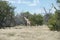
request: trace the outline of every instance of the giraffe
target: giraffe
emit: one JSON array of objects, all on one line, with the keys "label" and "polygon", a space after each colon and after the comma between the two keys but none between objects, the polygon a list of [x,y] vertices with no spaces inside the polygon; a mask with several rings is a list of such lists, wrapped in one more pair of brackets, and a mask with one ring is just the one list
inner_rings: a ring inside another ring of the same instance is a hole
[{"label": "giraffe", "polygon": [[27,23],[27,26],[30,26],[30,23],[29,18],[28,20],[25,16],[24,18]]}]

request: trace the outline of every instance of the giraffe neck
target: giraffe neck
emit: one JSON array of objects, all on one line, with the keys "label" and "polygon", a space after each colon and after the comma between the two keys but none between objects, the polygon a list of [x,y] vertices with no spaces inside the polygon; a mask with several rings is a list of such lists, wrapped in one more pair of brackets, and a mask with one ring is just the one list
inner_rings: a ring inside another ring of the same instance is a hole
[{"label": "giraffe neck", "polygon": [[24,18],[27,23],[27,26],[31,24],[30,23],[29,18],[28,20],[25,16]]},{"label": "giraffe neck", "polygon": [[25,17],[23,18],[27,21],[29,20]]}]

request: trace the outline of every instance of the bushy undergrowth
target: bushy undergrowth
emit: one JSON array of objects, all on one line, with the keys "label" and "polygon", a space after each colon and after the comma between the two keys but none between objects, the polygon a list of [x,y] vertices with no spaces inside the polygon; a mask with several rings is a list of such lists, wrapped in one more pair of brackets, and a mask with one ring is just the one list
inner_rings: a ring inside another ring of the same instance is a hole
[{"label": "bushy undergrowth", "polygon": [[58,13],[56,13],[49,19],[48,24],[49,25],[51,26],[49,26],[50,30],[55,30],[60,31],[60,16],[59,18],[60,14],[59,16],[60,13],[56,12]]}]

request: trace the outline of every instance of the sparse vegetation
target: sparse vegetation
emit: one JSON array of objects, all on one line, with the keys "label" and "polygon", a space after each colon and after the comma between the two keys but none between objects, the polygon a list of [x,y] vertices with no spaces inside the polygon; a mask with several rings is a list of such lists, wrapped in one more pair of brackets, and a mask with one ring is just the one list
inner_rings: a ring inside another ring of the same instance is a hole
[{"label": "sparse vegetation", "polygon": [[[19,3],[13,4],[15,3],[11,4],[10,4],[10,0],[0,0],[0,40],[60,40],[60,9],[58,9],[55,7],[53,3],[51,4],[53,5],[50,10],[50,6],[52,5],[46,7],[48,8],[45,9],[45,5],[49,4],[48,3],[46,4],[42,3],[44,4],[44,8],[41,6],[41,7],[45,10],[43,11],[44,10],[40,11],[40,10],[39,6],[40,8],[40,4],[38,5],[37,5],[39,2],[39,0],[36,1],[34,0],[34,4],[32,1],[30,0],[32,2],[33,4],[32,5],[32,7],[30,3],[29,0],[27,1],[28,4],[26,5],[28,5],[29,3],[30,6],[29,7],[31,6],[31,8],[33,8],[34,10],[34,12],[37,11],[36,13],[33,14],[33,12],[30,12],[33,11],[33,10],[30,11],[30,8],[29,8],[26,6],[26,9],[25,8],[25,4],[21,6],[22,8],[21,9],[24,9],[24,10],[22,10],[22,12],[20,12],[19,10],[19,8],[17,8],[18,10],[17,11],[19,11],[20,13],[19,12],[18,14],[14,12],[16,11],[15,9],[16,6],[19,6],[17,4]],[[25,2],[24,1],[26,0],[23,0],[23,2],[22,4],[22,1],[22,0],[21,1],[22,5],[24,3],[27,3]],[[57,0],[57,3],[60,3],[60,0]],[[53,12],[55,8],[55,12],[53,14],[52,10]],[[26,12],[27,7],[28,8],[28,12],[27,10]],[[38,9],[40,12],[39,14]],[[18,0],[15,1],[17,2]],[[44,13],[43,15],[41,14]],[[11,0],[11,2],[13,1]],[[43,0],[45,1],[47,0]],[[15,5],[15,7],[13,6]],[[59,7],[60,8],[60,4]],[[35,7],[36,9],[35,11]],[[45,11],[45,13],[43,12]],[[14,1],[16,0],[13,0]],[[23,11],[26,11],[24,12]]]}]

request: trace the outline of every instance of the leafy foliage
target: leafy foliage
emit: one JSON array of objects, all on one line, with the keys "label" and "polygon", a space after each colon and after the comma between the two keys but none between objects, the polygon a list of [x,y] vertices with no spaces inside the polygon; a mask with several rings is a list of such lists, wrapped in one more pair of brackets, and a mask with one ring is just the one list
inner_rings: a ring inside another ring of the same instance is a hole
[{"label": "leafy foliage", "polygon": [[43,23],[43,16],[39,14],[35,14],[33,15],[29,18],[31,22],[31,25],[42,25]]},{"label": "leafy foliage", "polygon": [[48,24],[52,25],[50,26],[52,27],[48,27],[52,30],[56,30],[59,31],[60,29],[60,19],[59,15],[60,17],[60,12],[57,12],[60,10],[58,10],[54,13],[56,14],[52,14],[54,15],[49,19]]},{"label": "leafy foliage", "polygon": [[[57,8],[55,12],[55,13],[52,17],[52,19],[51,17],[48,23],[52,26],[50,27],[48,27],[52,30],[55,30],[60,31],[60,8],[59,10]],[[60,3],[60,0],[57,0],[57,3]],[[59,4],[59,9],[60,7],[60,6]]]},{"label": "leafy foliage", "polygon": [[51,30],[55,30],[56,22],[56,16],[53,14],[49,20],[48,23],[48,25],[52,25],[49,27]]},{"label": "leafy foliage", "polygon": [[13,22],[14,11],[14,7],[13,7],[9,4],[7,3],[9,2],[4,1],[0,1],[0,25],[1,27],[8,26],[12,26],[10,25],[12,21],[13,24]]},{"label": "leafy foliage", "polygon": [[57,0],[58,3],[60,3],[60,0]]}]

